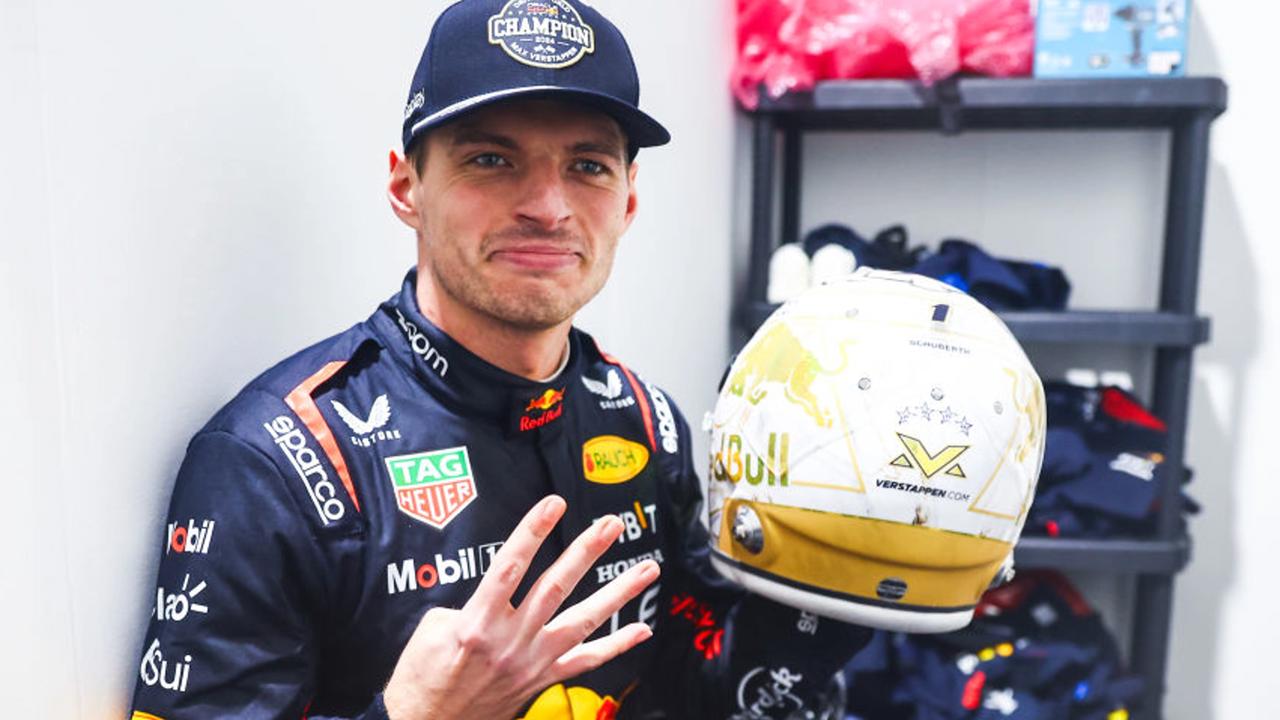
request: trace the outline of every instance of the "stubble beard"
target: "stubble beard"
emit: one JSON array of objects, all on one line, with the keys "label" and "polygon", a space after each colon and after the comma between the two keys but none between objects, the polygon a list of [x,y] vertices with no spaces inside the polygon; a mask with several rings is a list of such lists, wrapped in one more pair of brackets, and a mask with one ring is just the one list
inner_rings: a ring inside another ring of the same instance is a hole
[{"label": "stubble beard", "polygon": [[484,274],[472,271],[451,272],[432,262],[429,267],[437,287],[460,304],[514,330],[525,332],[546,330],[557,326],[572,318],[581,308],[600,291],[609,273],[610,260],[601,258],[602,267],[593,268],[578,287],[569,289],[537,285],[520,292],[510,287],[502,287],[501,283],[490,282]]}]

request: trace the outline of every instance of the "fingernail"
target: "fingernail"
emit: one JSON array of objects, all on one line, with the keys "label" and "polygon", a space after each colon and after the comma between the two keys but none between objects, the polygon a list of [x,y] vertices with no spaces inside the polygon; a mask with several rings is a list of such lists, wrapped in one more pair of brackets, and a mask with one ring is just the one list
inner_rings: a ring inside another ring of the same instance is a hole
[{"label": "fingernail", "polygon": [[621,521],[617,516],[609,515],[599,519],[596,524],[597,537],[604,537],[615,531],[615,529],[621,525]]},{"label": "fingernail", "polygon": [[561,499],[557,496],[552,495],[548,497],[544,502],[543,517],[548,520],[552,520],[556,518],[560,511],[560,507]]},{"label": "fingernail", "polygon": [[660,569],[657,563],[652,561],[646,561],[641,566],[639,573],[642,580],[646,582],[651,581],[659,575]]}]

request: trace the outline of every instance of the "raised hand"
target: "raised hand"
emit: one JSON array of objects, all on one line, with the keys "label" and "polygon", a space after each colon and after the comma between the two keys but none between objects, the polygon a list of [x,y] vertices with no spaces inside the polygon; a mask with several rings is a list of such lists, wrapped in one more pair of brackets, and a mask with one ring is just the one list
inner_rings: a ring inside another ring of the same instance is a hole
[{"label": "raised hand", "polygon": [[518,609],[510,602],[537,552],[565,511],[565,500],[555,495],[545,498],[527,513],[496,555],[472,597],[461,610],[433,608],[425,614],[404,649],[383,696],[391,720],[450,720],[454,718],[511,718],[535,694],[549,686],[593,669],[649,638],[653,632],[645,623],[632,623],[607,636],[587,642],[586,638],[659,576],[659,566],[651,560],[637,564],[581,602],[555,615],[558,609],[603,552],[617,539],[624,526],[618,517],[603,518],[581,534],[534,584]]}]

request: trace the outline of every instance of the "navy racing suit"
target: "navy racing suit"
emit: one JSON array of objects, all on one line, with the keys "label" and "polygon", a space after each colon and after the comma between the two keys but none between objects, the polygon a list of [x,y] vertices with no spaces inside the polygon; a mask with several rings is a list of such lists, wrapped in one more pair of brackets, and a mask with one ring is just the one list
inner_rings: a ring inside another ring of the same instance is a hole
[{"label": "navy racing suit", "polygon": [[652,557],[664,574],[595,633],[593,639],[637,620],[654,626],[655,637],[587,674],[547,689],[520,716],[529,720],[636,718],[805,718],[833,674],[866,642],[870,633],[748,595],[721,579],[710,566],[687,424],[665,394],[601,351],[585,332],[571,330],[568,364],[552,381],[539,383],[508,374],[469,352],[425,319],[416,307],[414,271],[399,292],[366,321],[284,360],[250,383],[191,440],[173,490],[153,607],[138,669],[133,718],[386,718],[380,693],[421,616],[433,606],[460,608],[475,589],[497,549],[531,506],[551,492],[566,498],[567,511],[532,563],[514,602],[591,522],[610,513],[623,518],[624,530],[565,602],[575,604],[636,562]]}]

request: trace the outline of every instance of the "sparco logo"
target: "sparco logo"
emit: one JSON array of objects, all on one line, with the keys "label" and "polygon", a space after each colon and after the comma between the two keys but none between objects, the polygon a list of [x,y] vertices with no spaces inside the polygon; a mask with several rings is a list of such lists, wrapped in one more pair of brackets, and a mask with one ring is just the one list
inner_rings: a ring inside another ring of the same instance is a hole
[{"label": "sparco logo", "polygon": [[575,64],[585,55],[594,52],[594,30],[583,21],[576,8],[564,0],[510,0],[498,14],[489,18],[488,37],[490,44],[499,45],[514,59],[523,64],[543,68],[562,68]]},{"label": "sparco logo", "polygon": [[160,639],[154,639],[143,658],[140,667],[140,679],[147,687],[152,687],[158,684],[162,688],[182,693],[186,692],[192,656],[185,655],[182,662],[165,660],[160,647]]},{"label": "sparco logo", "polygon": [[170,552],[185,553],[208,554],[216,522],[212,520],[205,520],[200,524],[192,517],[185,526],[174,522],[167,524],[165,555]]},{"label": "sparco logo", "polygon": [[432,345],[430,341],[414,323],[408,321],[397,308],[396,312],[398,323],[402,329],[413,351],[434,371],[443,378],[447,375],[449,365],[448,360],[441,355]]},{"label": "sparco logo", "polygon": [[737,695],[739,711],[731,716],[731,720],[746,720],[779,716],[778,711],[787,709],[804,710],[804,704],[792,691],[797,683],[803,680],[803,676],[792,672],[786,667],[771,669],[757,667],[744,675],[738,686]]},{"label": "sparco logo", "polygon": [[325,525],[342,518],[345,513],[345,506],[336,496],[336,490],[315,452],[309,448],[305,437],[288,416],[279,416],[270,423],[264,423],[264,427],[291,464],[302,481],[317,512]]},{"label": "sparco logo", "polygon": [[678,452],[678,434],[673,414],[668,401],[664,394],[657,387],[646,383],[647,388],[652,398],[659,426],[659,432],[661,436],[663,449],[670,454]]},{"label": "sparco logo", "polygon": [[449,585],[457,582],[479,578],[486,573],[502,542],[497,542],[467,548],[457,551],[457,560],[447,558],[436,552],[433,563],[416,564],[413,558],[387,564],[387,591],[389,595],[415,590],[425,590],[440,585]]}]

